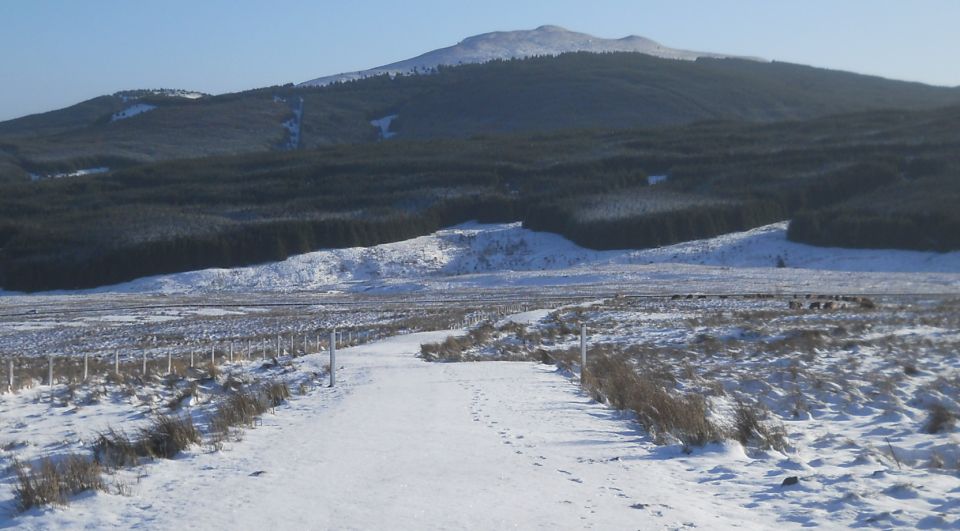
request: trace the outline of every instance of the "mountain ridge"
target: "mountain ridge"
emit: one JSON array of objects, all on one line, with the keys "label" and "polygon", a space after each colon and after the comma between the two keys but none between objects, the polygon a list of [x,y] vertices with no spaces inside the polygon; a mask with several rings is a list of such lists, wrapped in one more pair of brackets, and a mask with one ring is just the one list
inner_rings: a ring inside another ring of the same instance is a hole
[{"label": "mountain ridge", "polygon": [[403,60],[369,69],[324,76],[300,83],[297,86],[324,86],[332,83],[345,82],[380,75],[408,75],[433,71],[438,67],[487,62],[499,59],[515,59],[575,52],[605,53],[614,52],[625,52],[640,53],[661,58],[681,60],[695,60],[701,57],[761,60],[756,58],[670,48],[646,37],[631,35],[617,39],[602,38],[552,25],[544,25],[532,30],[497,31],[470,36],[454,45],[430,51],[409,59]]}]

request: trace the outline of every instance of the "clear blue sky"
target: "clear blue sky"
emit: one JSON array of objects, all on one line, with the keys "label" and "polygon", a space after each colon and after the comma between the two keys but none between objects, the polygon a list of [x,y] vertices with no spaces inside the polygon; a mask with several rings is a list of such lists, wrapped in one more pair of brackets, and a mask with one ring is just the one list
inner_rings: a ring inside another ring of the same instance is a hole
[{"label": "clear blue sky", "polygon": [[219,93],[305,80],[318,76],[382,65],[455,43],[470,35],[497,30],[528,29],[549,23],[603,37],[620,37],[635,33],[673,47],[756,56],[951,86],[960,85],[960,30],[960,0],[661,0],[552,0],[548,1],[492,0],[477,2],[414,0],[327,1],[167,0],[160,2],[117,0],[0,0],[0,120],[62,107],[95,96],[133,88],[180,88]]}]

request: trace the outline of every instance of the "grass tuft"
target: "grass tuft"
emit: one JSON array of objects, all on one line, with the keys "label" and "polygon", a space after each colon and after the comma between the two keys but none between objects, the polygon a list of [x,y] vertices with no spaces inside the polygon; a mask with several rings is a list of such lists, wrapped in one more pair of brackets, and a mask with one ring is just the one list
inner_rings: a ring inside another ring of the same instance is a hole
[{"label": "grass tuft", "polygon": [[14,494],[18,510],[22,512],[32,508],[50,505],[66,505],[71,495],[90,490],[105,490],[99,463],[87,457],[71,453],[58,461],[47,458],[42,459],[35,469],[21,462],[15,462],[13,468],[17,478]]}]

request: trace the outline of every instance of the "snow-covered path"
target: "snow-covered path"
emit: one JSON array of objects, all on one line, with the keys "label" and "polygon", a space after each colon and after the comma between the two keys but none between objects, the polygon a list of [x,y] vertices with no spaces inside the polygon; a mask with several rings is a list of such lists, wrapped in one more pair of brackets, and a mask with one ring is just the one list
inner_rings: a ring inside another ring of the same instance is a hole
[{"label": "snow-covered path", "polygon": [[[175,528],[187,524],[198,529],[280,529],[583,528],[608,529],[704,526],[711,528],[756,527],[767,516],[718,497],[719,488],[690,481],[689,463],[684,458],[661,460],[628,421],[579,393],[575,384],[545,365],[503,362],[428,364],[414,357],[421,342],[434,341],[449,334],[440,332],[402,336],[338,352],[339,385],[298,398],[220,452],[201,452],[181,459],[148,465],[142,480],[130,496],[102,495],[82,497],[66,509],[22,515],[14,521],[27,527],[74,527]],[[323,355],[304,358],[307,364],[323,364]]]}]

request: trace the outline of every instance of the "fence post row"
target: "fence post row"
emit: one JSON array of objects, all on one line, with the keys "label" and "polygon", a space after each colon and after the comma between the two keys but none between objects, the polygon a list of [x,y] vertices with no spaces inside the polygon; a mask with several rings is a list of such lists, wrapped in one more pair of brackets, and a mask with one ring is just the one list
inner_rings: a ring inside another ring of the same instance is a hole
[{"label": "fence post row", "polygon": [[335,330],[330,332],[330,387],[333,387],[335,385],[336,361],[336,336],[337,332]]},{"label": "fence post row", "polygon": [[581,359],[581,369],[580,380],[581,386],[584,386],[587,367],[587,357],[586,334],[586,324],[582,322],[581,327],[580,341]]}]

